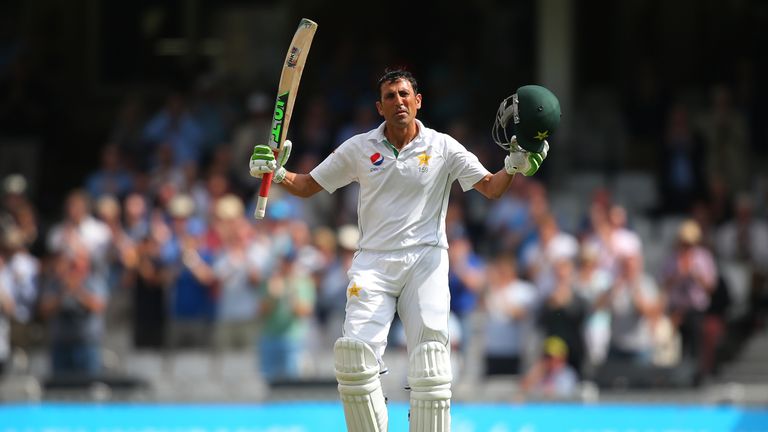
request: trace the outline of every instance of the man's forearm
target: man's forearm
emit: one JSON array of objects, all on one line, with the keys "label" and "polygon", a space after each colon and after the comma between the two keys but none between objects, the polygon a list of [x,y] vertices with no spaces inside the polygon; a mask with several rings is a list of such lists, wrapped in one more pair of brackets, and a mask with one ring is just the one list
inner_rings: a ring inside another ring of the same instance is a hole
[{"label": "man's forearm", "polygon": [[10,316],[14,315],[15,311],[15,303],[12,297],[3,292],[0,292],[0,311],[5,315]]},{"label": "man's forearm", "polygon": [[284,180],[279,184],[292,194],[301,197],[309,197],[323,189],[309,174],[299,174],[287,171]]},{"label": "man's forearm", "polygon": [[515,174],[509,175],[503,168],[494,174],[491,178],[490,183],[490,187],[492,194],[498,198],[505,194],[505,193],[509,188],[514,178]]},{"label": "man's forearm", "polygon": [[94,294],[82,287],[79,287],[69,292],[69,295],[91,312],[95,313],[99,313],[103,311],[106,305],[102,298]]},{"label": "man's forearm", "polygon": [[503,168],[494,174],[489,174],[475,185],[475,189],[485,196],[490,199],[497,199],[503,196],[510,186],[515,175],[509,175]]}]

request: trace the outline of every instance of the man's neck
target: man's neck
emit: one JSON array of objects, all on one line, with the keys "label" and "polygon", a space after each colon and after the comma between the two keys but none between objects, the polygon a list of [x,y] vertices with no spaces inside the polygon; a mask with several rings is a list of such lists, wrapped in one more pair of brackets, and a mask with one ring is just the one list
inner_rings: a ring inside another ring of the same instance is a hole
[{"label": "man's neck", "polygon": [[399,151],[406,145],[418,136],[419,126],[415,120],[405,127],[394,127],[388,124],[386,125],[384,133],[385,136],[391,145]]}]

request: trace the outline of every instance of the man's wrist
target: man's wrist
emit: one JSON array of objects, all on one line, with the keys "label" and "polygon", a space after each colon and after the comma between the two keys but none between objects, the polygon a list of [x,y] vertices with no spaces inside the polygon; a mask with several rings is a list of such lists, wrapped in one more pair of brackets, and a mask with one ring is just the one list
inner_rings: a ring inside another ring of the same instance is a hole
[{"label": "man's wrist", "polygon": [[512,154],[505,156],[504,165],[504,169],[507,174],[513,177],[516,173],[520,172],[519,168],[512,159]]},{"label": "man's wrist", "polygon": [[273,182],[277,183],[281,183],[285,178],[287,171],[284,167],[280,166],[274,171],[273,178]]}]

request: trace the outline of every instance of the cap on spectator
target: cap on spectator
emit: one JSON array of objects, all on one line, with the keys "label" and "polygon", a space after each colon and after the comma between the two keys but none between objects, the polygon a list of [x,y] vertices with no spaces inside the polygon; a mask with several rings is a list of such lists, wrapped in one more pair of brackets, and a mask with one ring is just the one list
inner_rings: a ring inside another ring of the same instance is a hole
[{"label": "cap on spectator", "polygon": [[358,248],[359,236],[360,238],[359,230],[357,226],[351,224],[347,224],[339,228],[338,235],[338,242],[341,247],[348,250],[357,250]]},{"label": "cap on spectator", "polygon": [[678,238],[682,243],[690,245],[694,245],[698,243],[701,239],[702,233],[699,224],[695,220],[689,219],[683,222],[680,227],[678,233]]},{"label": "cap on spectator", "polygon": [[336,249],[338,243],[337,242],[336,233],[330,228],[326,226],[320,226],[314,230],[313,235],[313,241],[319,249],[327,251]]},{"label": "cap on spectator", "polygon": [[600,251],[598,247],[595,243],[591,242],[584,242],[580,247],[578,257],[581,262],[592,263],[598,260]]},{"label": "cap on spectator", "polygon": [[563,339],[559,337],[555,336],[550,336],[545,339],[544,344],[544,354],[556,358],[564,358],[568,356],[568,349],[567,345]]},{"label": "cap on spectator", "polygon": [[20,248],[24,246],[24,235],[22,231],[17,227],[13,226],[8,228],[3,232],[2,239],[2,247],[9,250],[15,250]]},{"label": "cap on spectator", "polygon": [[194,211],[194,201],[189,195],[185,194],[176,194],[171,200],[169,204],[168,209],[170,215],[175,218],[186,218],[192,215]]},{"label": "cap on spectator", "polygon": [[245,211],[243,202],[239,197],[233,194],[227,194],[219,199],[216,204],[215,211],[216,217],[223,220],[232,220],[243,216]]},{"label": "cap on spectator", "polygon": [[27,189],[27,180],[23,175],[19,174],[9,174],[3,181],[3,191],[8,194],[23,194]]},{"label": "cap on spectator", "polygon": [[110,219],[118,217],[120,212],[120,205],[118,200],[114,196],[110,195],[104,195],[98,199],[96,205],[96,209],[98,216],[105,218],[110,218]]}]

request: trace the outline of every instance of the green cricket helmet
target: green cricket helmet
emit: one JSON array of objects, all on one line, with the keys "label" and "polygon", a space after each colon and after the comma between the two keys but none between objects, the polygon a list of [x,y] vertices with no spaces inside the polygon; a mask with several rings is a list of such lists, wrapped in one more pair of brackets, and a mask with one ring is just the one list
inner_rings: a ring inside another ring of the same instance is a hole
[{"label": "green cricket helmet", "polygon": [[[505,99],[501,103],[498,110],[492,132],[493,138],[496,143],[506,150],[514,150],[514,147],[510,148],[515,139],[521,149],[531,152],[542,152],[545,140],[553,135],[559,124],[561,115],[560,105],[556,96],[550,91],[544,87],[536,85],[526,85],[517,89],[516,93]],[[510,137],[507,133],[507,126],[511,127],[512,133]]]}]

